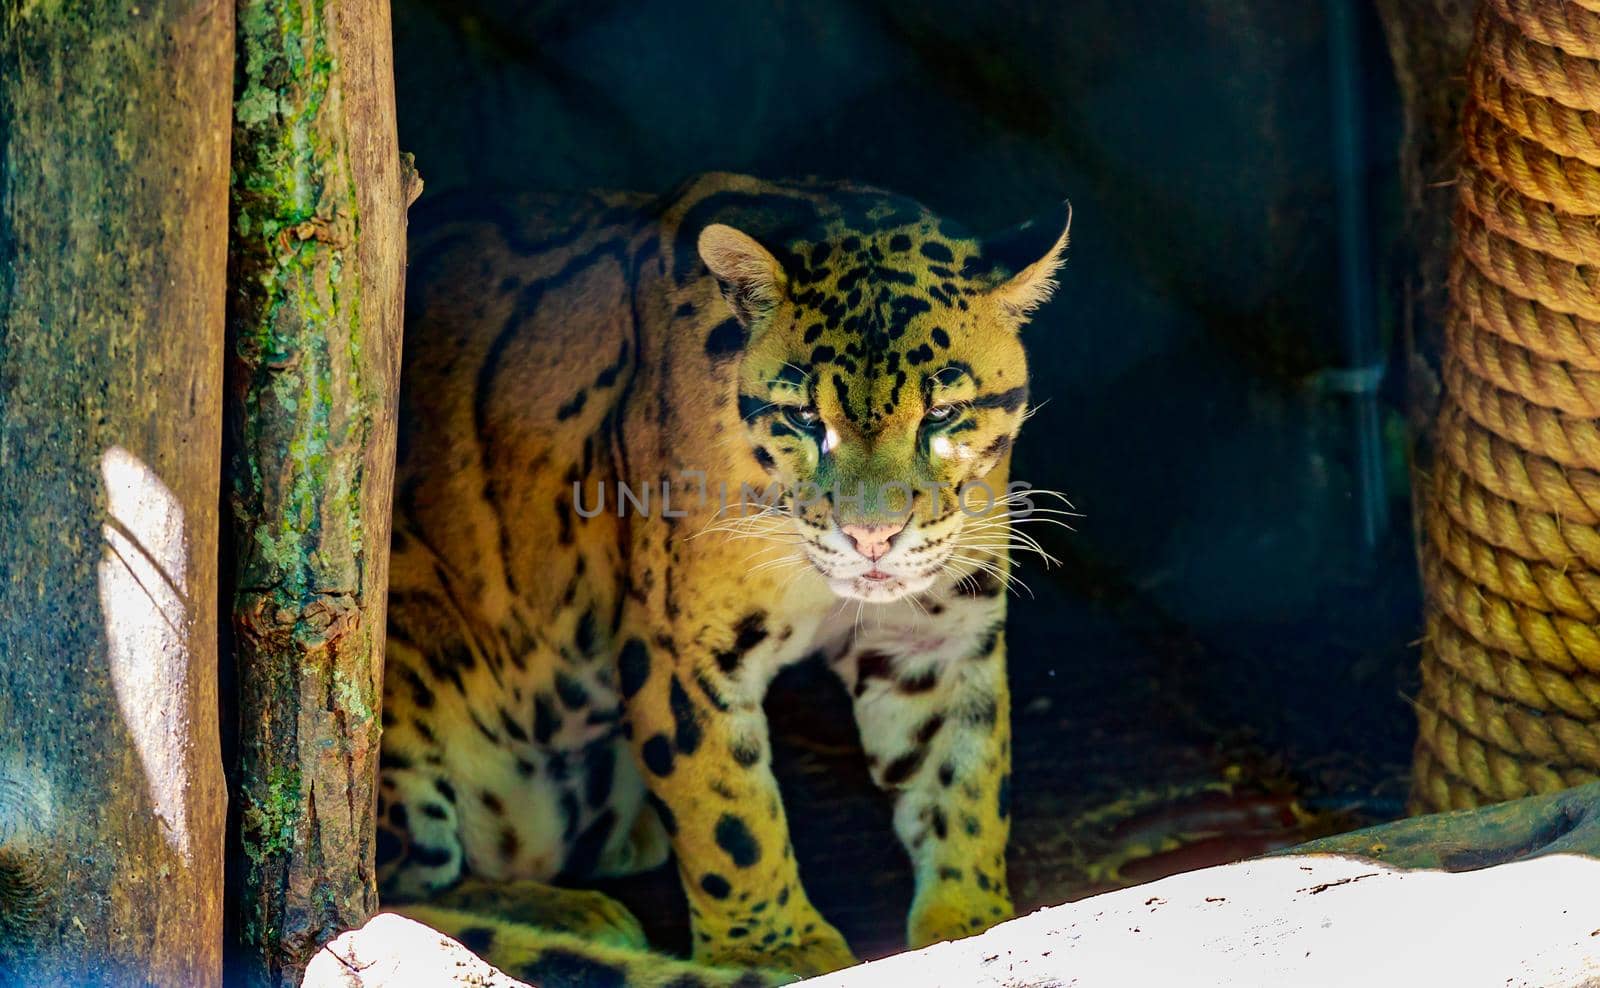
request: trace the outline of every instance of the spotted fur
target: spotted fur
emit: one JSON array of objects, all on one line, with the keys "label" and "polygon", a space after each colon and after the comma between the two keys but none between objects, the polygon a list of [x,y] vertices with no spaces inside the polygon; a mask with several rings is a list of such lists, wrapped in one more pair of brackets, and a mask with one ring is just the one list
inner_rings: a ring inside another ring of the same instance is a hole
[{"label": "spotted fur", "polygon": [[[916,866],[907,940],[912,946],[978,932],[1011,914],[1004,864],[1010,751],[1003,632],[1009,541],[1005,502],[974,507],[956,496],[969,480],[1002,494],[1029,387],[1019,327],[1048,294],[1067,239],[1062,225],[1026,228],[1010,242],[979,242],[911,201],[855,185],[769,182],[713,173],[661,199],[600,194],[575,205],[528,199],[450,205],[412,251],[390,602],[379,837],[383,895],[435,920],[476,916],[487,958],[518,968],[580,934],[621,983],[645,983],[659,960],[622,957],[642,941],[622,907],[547,885],[656,867],[674,852],[691,912],[695,959],[713,980],[741,969],[817,974],[853,963],[848,945],[810,903],[796,871],[760,701],[781,667],[821,651],[849,688],[874,780],[895,799],[895,828]],[[843,526],[881,526],[909,511],[909,522],[877,560],[858,552]],[[743,491],[789,490],[759,515],[723,507]],[[811,483],[840,497],[793,496]]]}]

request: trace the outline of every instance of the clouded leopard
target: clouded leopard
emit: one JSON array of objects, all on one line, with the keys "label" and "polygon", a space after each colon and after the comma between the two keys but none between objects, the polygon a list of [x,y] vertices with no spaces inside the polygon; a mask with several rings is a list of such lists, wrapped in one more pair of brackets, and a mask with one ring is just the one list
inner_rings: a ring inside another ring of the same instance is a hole
[{"label": "clouded leopard", "polygon": [[[821,651],[849,691],[873,779],[894,801],[894,827],[915,867],[907,937],[911,946],[977,933],[1012,913],[1005,875],[1010,751],[1003,626],[1012,537],[1006,495],[1011,445],[1025,416],[1029,379],[1019,329],[1051,292],[1067,240],[1067,214],[996,241],[978,241],[911,200],[857,185],[706,174],[663,197],[597,193],[575,203],[527,197],[447,203],[412,247],[384,699],[379,849],[383,901],[457,936],[509,972],[540,985],[754,983],[839,969],[855,958],[801,887],[771,762],[762,696],[781,667]],[[674,854],[692,915],[694,963],[645,955],[637,921],[609,898],[563,886],[654,867]]]}]

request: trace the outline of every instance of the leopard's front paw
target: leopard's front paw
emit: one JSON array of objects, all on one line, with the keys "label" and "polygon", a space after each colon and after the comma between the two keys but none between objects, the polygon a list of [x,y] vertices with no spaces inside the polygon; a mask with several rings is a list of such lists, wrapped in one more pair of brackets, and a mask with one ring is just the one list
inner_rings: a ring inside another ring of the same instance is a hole
[{"label": "leopard's front paw", "polygon": [[858,961],[842,936],[829,924],[820,921],[806,924],[814,927],[810,933],[796,934],[792,940],[762,944],[759,937],[749,943],[743,938],[708,945],[704,951],[696,954],[696,960],[721,966],[760,969],[783,972],[802,978],[817,976],[855,965]]},{"label": "leopard's front paw", "polygon": [[1013,916],[1012,904],[1004,889],[985,889],[948,882],[918,893],[911,909],[908,921],[908,948],[915,949],[935,943],[976,935]]}]

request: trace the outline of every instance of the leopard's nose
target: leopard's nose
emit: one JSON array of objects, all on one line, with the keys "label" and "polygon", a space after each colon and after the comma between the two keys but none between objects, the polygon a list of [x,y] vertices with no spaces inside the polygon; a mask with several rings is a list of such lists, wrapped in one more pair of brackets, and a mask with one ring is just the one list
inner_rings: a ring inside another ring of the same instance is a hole
[{"label": "leopard's nose", "polygon": [[852,540],[858,552],[875,562],[888,552],[892,538],[905,528],[906,521],[883,525],[841,525],[841,531]]}]

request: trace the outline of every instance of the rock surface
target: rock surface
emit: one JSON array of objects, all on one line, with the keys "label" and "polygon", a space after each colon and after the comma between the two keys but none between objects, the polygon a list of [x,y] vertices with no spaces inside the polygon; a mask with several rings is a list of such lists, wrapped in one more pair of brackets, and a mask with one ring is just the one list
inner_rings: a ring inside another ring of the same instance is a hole
[{"label": "rock surface", "polygon": [[[885,959],[805,982],[818,988],[894,985],[961,988],[992,986],[1109,986],[1181,984],[1186,986],[1295,985],[1301,988],[1358,984],[1560,988],[1600,985],[1600,860],[1555,854],[1465,873],[1398,869],[1354,858],[1298,855],[1219,866],[1037,912],[975,937]],[[367,988],[407,985],[521,986],[478,959],[458,943],[408,919],[385,913],[323,948],[308,969],[303,988]]]},{"label": "rock surface", "polygon": [[1071,986],[1182,985],[1189,986],[1294,985],[1303,988],[1360,984],[1566,988],[1600,983],[1600,861],[1568,855],[1552,855],[1472,872],[1402,871],[1354,858],[1292,856],[1233,864],[1191,873],[1034,913],[967,940],[933,946],[806,982],[821,988],[879,985],[959,986]]},{"label": "rock surface", "polygon": [[301,988],[400,988],[404,986],[473,986],[477,988],[527,988],[524,983],[511,978],[475,956],[458,942],[418,922],[390,913],[380,913],[359,929],[346,932],[316,952],[308,966]]}]

